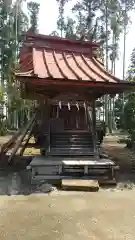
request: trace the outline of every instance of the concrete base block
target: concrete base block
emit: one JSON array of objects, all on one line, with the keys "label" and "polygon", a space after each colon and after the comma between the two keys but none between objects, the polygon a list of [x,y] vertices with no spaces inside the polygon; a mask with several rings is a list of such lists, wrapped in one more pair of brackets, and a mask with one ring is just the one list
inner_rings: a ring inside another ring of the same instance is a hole
[{"label": "concrete base block", "polygon": [[66,179],[62,180],[62,186],[61,186],[63,190],[67,190],[82,191],[97,191],[99,190],[99,186],[98,181],[94,180],[81,180],[77,179],[65,180]]},{"label": "concrete base block", "polygon": [[116,179],[111,179],[113,180],[100,180],[98,181],[99,185],[99,186],[103,187],[101,186],[116,186],[117,184]]}]

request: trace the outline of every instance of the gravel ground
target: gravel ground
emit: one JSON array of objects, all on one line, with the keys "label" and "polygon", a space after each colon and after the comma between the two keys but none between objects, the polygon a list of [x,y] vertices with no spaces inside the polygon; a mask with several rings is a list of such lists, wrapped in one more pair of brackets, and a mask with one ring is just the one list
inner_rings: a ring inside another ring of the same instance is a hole
[{"label": "gravel ground", "polygon": [[[4,172],[0,174],[0,239],[5,240],[38,240],[42,239],[49,240],[71,240],[78,239],[83,240],[87,239],[96,240],[108,240],[112,239],[117,240],[135,240],[135,206],[134,202],[135,196],[135,189],[130,182],[125,183],[121,182],[116,188],[101,189],[97,193],[60,191],[56,190],[46,194],[40,193],[48,191],[50,185],[45,184],[31,188],[30,188],[25,170],[19,174],[8,172],[9,173]],[[14,194],[22,194],[20,195],[14,196]],[[13,196],[6,196],[6,194],[11,195]]]},{"label": "gravel ground", "polygon": [[66,192],[53,192],[50,194],[44,195],[16,196],[10,197],[0,196],[0,239],[5,240],[38,240],[42,239],[49,240],[76,240],[74,239],[83,240],[87,239],[96,240],[108,240],[112,239],[117,240],[135,240],[135,206],[134,202],[135,196],[135,190],[130,191],[126,190],[117,192],[105,191],[101,191],[97,193],[88,193]]}]

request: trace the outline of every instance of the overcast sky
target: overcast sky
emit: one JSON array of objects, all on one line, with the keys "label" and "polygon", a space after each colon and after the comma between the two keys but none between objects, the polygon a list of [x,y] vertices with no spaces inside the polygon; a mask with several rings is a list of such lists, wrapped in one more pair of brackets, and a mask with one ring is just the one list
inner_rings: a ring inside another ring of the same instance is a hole
[{"label": "overcast sky", "polygon": [[[56,23],[58,15],[58,9],[56,0],[36,0],[40,5],[39,24],[39,29],[40,33],[46,34],[50,34],[53,30],[56,30]],[[131,17],[132,23],[128,30],[126,45],[126,71],[129,64],[130,57],[132,50],[135,46],[135,19],[133,11],[130,15]],[[116,68],[116,75],[121,78],[122,78],[122,66],[123,44],[123,35],[121,35],[120,43],[119,56],[119,60],[117,61]],[[65,12],[66,15],[70,13],[69,12],[72,6],[77,1],[75,0],[71,0],[67,5]]]}]

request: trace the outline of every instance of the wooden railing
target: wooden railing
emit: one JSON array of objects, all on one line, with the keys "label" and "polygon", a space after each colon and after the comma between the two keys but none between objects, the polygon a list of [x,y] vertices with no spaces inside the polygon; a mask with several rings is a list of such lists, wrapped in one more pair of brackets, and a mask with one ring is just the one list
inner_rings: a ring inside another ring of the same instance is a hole
[{"label": "wooden railing", "polygon": [[[17,141],[16,142],[11,154],[8,159],[8,163],[12,163],[11,162],[19,148],[23,141],[26,135],[31,128],[31,127],[33,128],[35,122],[36,116],[36,112],[28,123],[27,125],[22,132],[20,136],[19,136]],[[24,152],[24,149],[23,150]]]}]

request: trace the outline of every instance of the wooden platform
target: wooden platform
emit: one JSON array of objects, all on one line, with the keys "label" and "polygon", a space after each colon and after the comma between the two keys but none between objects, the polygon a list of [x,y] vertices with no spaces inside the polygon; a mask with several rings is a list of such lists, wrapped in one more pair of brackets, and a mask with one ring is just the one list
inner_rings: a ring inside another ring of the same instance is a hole
[{"label": "wooden platform", "polygon": [[76,157],[72,158],[66,157],[51,157],[39,156],[35,156],[32,161],[31,160],[30,166],[39,166],[56,165],[60,165],[64,163],[64,164],[73,165],[84,165],[105,166],[113,166],[116,164],[111,160],[106,158],[102,158],[97,161],[92,157],[83,157],[83,160],[82,157]]},{"label": "wooden platform", "polygon": [[63,190],[67,190],[82,191],[97,191],[99,190],[99,186],[98,181],[94,180],[88,180],[74,179],[70,180],[72,179],[67,180],[69,179],[63,179],[62,182],[61,186]]},{"label": "wooden platform", "polygon": [[112,179],[115,166],[115,163],[111,160],[102,158],[98,160],[93,158],[87,157],[81,158],[83,157],[68,158],[70,157],[53,157],[38,156],[34,157],[29,166],[30,168],[32,173],[31,180],[32,183],[43,180],[49,181],[53,180],[61,180],[62,182],[62,188],[66,189],[81,190],[81,189],[85,191],[97,191],[99,188],[98,181],[102,179]]}]

